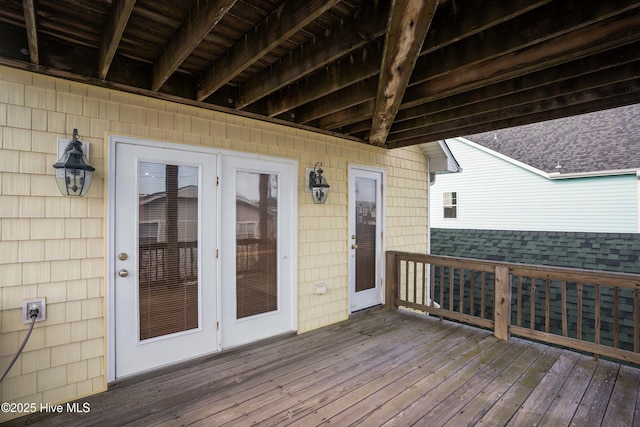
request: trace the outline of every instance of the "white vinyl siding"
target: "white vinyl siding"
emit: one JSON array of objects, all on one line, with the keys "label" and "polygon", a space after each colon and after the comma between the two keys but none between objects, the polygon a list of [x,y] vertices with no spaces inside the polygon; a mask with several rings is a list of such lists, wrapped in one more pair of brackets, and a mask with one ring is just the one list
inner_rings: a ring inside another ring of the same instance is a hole
[{"label": "white vinyl siding", "polygon": [[[449,139],[447,144],[464,171],[460,173],[439,175],[431,188],[431,226],[435,228],[454,228],[555,231],[624,232],[638,233],[638,179],[635,174],[601,177],[562,179],[550,179],[492,154],[455,139]],[[445,219],[443,213],[443,195],[454,190],[457,194],[457,198],[464,201],[464,216],[458,213],[456,221]]]}]

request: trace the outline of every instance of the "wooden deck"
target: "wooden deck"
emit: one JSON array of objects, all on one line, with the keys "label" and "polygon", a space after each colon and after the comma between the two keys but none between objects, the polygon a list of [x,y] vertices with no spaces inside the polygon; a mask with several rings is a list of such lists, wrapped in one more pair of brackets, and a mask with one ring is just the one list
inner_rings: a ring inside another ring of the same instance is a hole
[{"label": "wooden deck", "polygon": [[244,347],[112,385],[109,391],[80,401],[90,404],[90,413],[47,416],[36,414],[13,421],[8,425],[127,425],[276,426],[355,425],[374,426],[387,425],[454,426],[475,425],[498,426],[589,426],[640,425],[640,370],[607,361],[596,362],[593,357],[515,338],[508,341],[497,340],[490,332],[432,318],[377,309],[357,315],[348,321],[296,336],[283,337]]}]

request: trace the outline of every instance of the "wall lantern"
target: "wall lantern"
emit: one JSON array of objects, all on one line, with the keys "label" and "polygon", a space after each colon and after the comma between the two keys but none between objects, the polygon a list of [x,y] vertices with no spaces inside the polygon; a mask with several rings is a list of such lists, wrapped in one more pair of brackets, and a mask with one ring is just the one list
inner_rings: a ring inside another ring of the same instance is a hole
[{"label": "wall lantern", "polygon": [[324,204],[328,197],[330,186],[327,181],[322,175],[323,171],[321,168],[322,164],[321,162],[317,162],[314,167],[313,171],[309,172],[309,189],[311,192],[314,203],[319,204]]},{"label": "wall lantern", "polygon": [[53,165],[56,170],[55,172],[56,182],[61,193],[68,196],[85,196],[89,189],[92,179],[92,173],[96,170],[89,163],[87,158],[82,150],[83,143],[77,139],[77,129],[73,129],[73,139],[68,144],[58,162]]}]

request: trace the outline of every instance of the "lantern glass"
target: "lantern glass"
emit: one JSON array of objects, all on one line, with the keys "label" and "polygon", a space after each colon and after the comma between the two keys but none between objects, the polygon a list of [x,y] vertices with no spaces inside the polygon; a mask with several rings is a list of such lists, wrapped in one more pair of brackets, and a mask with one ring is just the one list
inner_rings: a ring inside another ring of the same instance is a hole
[{"label": "lantern glass", "polygon": [[312,196],[313,202],[317,204],[324,204],[327,200],[330,188],[330,186],[325,178],[322,176],[323,170],[318,167],[322,165],[321,163],[317,163],[313,171],[309,175],[309,188],[311,192]]},{"label": "lantern glass", "polygon": [[77,138],[77,130],[74,129],[73,139],[67,146],[64,153],[56,164],[54,164],[56,181],[58,188],[63,195],[70,196],[77,196],[81,197],[86,195],[90,187],[92,179],[92,174],[95,168],[89,164],[88,160],[82,150],[82,143]]}]

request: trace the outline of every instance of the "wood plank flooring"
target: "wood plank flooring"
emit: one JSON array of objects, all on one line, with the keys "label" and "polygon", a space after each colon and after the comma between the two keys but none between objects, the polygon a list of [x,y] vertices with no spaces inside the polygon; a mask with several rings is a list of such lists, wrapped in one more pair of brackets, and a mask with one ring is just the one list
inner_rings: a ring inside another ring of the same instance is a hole
[{"label": "wood plank flooring", "polygon": [[312,426],[321,425],[406,426],[460,426],[475,425],[498,426],[640,426],[640,370],[608,361],[595,361],[592,357],[515,338],[500,342],[487,331],[417,315],[375,309],[355,316],[350,320],[301,335],[281,337],[147,374],[113,384],[107,392],[80,400],[90,404],[90,413],[50,415],[35,414],[12,421],[8,425],[77,426],[101,425],[162,426],[192,425],[199,426]]}]

